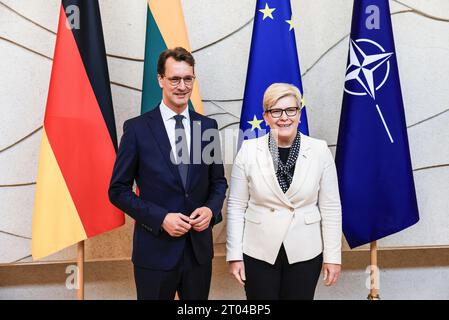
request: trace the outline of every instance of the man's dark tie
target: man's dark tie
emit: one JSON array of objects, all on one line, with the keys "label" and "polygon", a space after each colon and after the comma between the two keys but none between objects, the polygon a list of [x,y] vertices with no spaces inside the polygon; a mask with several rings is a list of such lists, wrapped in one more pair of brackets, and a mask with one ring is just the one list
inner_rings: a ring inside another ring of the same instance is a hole
[{"label": "man's dark tie", "polygon": [[188,172],[189,156],[187,144],[185,129],[183,125],[182,121],[184,117],[183,115],[176,115],[172,118],[174,118],[176,122],[175,127],[175,144],[176,148],[177,164],[178,168],[183,184],[184,188],[186,187],[187,177]]}]

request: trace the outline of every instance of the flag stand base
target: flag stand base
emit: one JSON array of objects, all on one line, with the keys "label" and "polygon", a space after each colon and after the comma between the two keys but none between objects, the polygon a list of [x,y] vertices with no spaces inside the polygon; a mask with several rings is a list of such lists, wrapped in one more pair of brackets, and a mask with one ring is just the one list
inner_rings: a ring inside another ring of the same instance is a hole
[{"label": "flag stand base", "polygon": [[381,300],[379,294],[373,295],[370,293],[367,297],[368,300]]}]

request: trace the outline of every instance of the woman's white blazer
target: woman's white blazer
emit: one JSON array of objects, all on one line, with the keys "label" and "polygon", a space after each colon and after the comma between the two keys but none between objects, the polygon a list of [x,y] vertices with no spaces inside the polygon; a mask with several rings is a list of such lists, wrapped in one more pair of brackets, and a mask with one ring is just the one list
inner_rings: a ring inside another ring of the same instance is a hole
[{"label": "woman's white blazer", "polygon": [[260,138],[244,141],[233,164],[227,210],[227,261],[243,260],[243,253],[254,258],[274,264],[282,243],[284,244],[289,263],[294,263],[311,259],[323,252],[323,263],[341,264],[341,208],[336,169],[333,157],[325,141],[312,138],[301,134],[301,145],[291,185],[285,194],[278,183],[271,154],[268,147],[268,134]]}]

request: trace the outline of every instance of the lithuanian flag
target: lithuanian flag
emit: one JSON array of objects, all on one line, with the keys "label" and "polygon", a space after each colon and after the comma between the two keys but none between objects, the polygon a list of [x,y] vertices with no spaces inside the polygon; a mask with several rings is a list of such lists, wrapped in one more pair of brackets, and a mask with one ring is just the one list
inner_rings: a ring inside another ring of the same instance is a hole
[{"label": "lithuanian flag", "polygon": [[117,147],[117,141],[115,124],[99,7],[97,0],[63,0],[60,10],[59,23],[48,97],[44,121],[32,227],[32,253],[34,260],[39,259],[56,252],[66,247],[124,224],[124,215],[109,202],[107,192]]},{"label": "lithuanian flag", "polygon": [[[179,46],[191,51],[186,27],[180,0],[148,0],[145,56],[141,112],[143,113],[152,109],[158,105],[162,98],[162,94],[157,79],[157,63],[160,53],[168,48],[172,49]],[[198,82],[195,81],[189,106],[199,113],[203,114],[203,108],[199,92]]]}]

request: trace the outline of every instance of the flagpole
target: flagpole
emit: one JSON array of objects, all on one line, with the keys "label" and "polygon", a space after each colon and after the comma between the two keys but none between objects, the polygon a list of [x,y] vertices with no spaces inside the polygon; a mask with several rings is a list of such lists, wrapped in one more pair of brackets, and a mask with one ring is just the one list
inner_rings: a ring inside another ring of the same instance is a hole
[{"label": "flagpole", "polygon": [[77,258],[78,276],[78,280],[77,299],[80,300],[84,300],[84,241],[80,241],[77,245]]},{"label": "flagpole", "polygon": [[380,297],[378,293],[378,287],[377,289],[378,281],[378,275],[377,254],[377,241],[374,241],[370,243],[370,270],[370,292],[368,296],[368,300],[380,300]]}]

